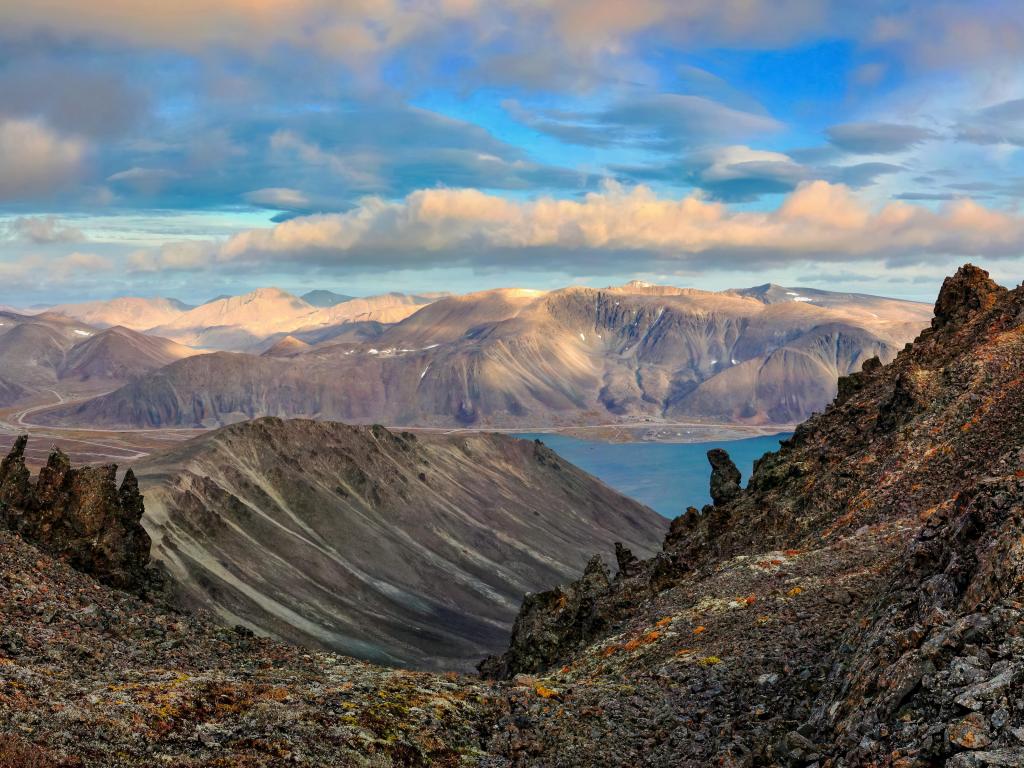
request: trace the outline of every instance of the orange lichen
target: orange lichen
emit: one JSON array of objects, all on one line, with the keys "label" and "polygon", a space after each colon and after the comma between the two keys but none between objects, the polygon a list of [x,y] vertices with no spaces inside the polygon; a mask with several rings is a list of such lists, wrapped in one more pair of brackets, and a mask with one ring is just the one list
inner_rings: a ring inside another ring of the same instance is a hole
[{"label": "orange lichen", "polygon": [[628,651],[632,651],[644,645],[650,644],[658,640],[661,636],[661,632],[655,630],[634,638],[625,643],[623,648]]},{"label": "orange lichen", "polygon": [[755,595],[751,594],[752,595],[747,596],[744,601],[747,606],[751,605],[755,603],[757,599]]},{"label": "orange lichen", "polygon": [[701,626],[697,626],[693,631],[693,635],[698,635],[706,631],[706,627],[702,625]]},{"label": "orange lichen", "polygon": [[668,626],[673,620],[671,617],[666,617],[656,622],[655,626],[661,628]]},{"label": "orange lichen", "polygon": [[786,593],[788,597],[795,597],[801,594],[803,590],[800,586],[795,586]]},{"label": "orange lichen", "polygon": [[554,689],[548,688],[538,683],[535,688],[536,695],[546,699],[556,698],[560,696],[560,693]]}]

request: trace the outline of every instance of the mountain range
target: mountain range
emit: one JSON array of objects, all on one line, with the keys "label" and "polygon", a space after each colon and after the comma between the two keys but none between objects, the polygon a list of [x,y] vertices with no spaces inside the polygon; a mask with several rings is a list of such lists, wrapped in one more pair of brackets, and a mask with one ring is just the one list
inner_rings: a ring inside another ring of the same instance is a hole
[{"label": "mountain range", "polygon": [[[600,556],[590,559],[579,579],[524,596],[507,648],[480,665],[485,679],[397,670],[253,636],[249,630],[212,623],[208,614],[169,611],[140,574],[136,596],[110,587],[110,575],[138,573],[145,515],[132,474],[116,487],[112,471],[76,472],[57,454],[33,486],[15,455],[0,465],[3,520],[18,534],[0,533],[2,677],[0,755],[13,765],[125,766],[143,764],[471,765],[483,768],[605,766],[708,766],[1007,768],[1024,764],[1024,443],[1020,427],[1024,414],[1024,287],[1006,291],[970,264],[945,281],[928,327],[887,365],[873,357],[839,382],[837,397],[743,478],[724,450],[709,452],[711,504],[673,520],[659,552],[644,560],[617,546],[614,572]],[[254,458],[220,453],[214,477],[236,472],[251,478]],[[510,442],[474,442],[475,461],[483,463]],[[507,482],[530,494],[532,473]],[[89,548],[96,520],[99,526],[103,547]],[[272,567],[254,562],[254,575]]]},{"label": "mountain range", "polygon": [[398,322],[435,298],[437,294],[411,295],[395,293],[363,298],[349,297],[327,291],[313,291],[305,295],[311,302],[276,288],[260,288],[244,295],[218,297],[198,306],[190,306],[174,299],[158,298],[122,298],[106,301],[58,305],[48,308],[46,312],[60,314],[98,327],[121,326],[159,336],[202,350],[261,350],[286,334],[311,335],[318,341],[343,333],[351,323],[385,324]]},{"label": "mountain range", "polygon": [[289,294],[269,289],[203,306],[152,330],[182,342],[251,348],[268,354],[205,354],[153,371],[100,398],[40,415],[49,423],[77,423],[107,427],[215,426],[264,415],[400,425],[518,427],[646,420],[693,420],[755,424],[791,424],[824,407],[836,393],[836,381],[875,355],[887,362],[928,323],[929,309],[923,304],[871,296],[771,286],[716,292],[635,283],[606,289],[570,288],[553,291],[502,289],[455,296],[421,298],[399,295],[354,300],[316,311]]}]

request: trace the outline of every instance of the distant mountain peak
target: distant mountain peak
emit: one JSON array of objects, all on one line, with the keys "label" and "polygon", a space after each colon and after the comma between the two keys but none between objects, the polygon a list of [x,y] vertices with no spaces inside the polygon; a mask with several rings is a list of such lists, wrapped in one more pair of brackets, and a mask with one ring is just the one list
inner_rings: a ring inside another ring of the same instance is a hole
[{"label": "distant mountain peak", "polygon": [[316,289],[303,294],[300,298],[315,307],[322,308],[328,308],[351,300],[355,297],[348,295],[336,293],[332,291],[323,289]]},{"label": "distant mountain peak", "polygon": [[239,297],[244,299],[248,298],[259,299],[296,299],[300,298],[277,287],[269,286],[257,288],[250,292]]}]

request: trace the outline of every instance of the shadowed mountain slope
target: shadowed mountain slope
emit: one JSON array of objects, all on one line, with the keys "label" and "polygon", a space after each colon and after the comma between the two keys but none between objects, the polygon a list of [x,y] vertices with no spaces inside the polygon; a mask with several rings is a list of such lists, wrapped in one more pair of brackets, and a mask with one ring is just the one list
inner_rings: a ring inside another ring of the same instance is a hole
[{"label": "shadowed mountain slope", "polygon": [[146,501],[146,525],[154,540],[154,558],[164,561],[191,605],[212,609],[230,624],[241,623],[284,638],[389,663],[441,669],[469,667],[485,653],[501,648],[522,594],[577,574],[593,550],[607,550],[620,539],[641,552],[653,552],[668,523],[654,512],[618,494],[537,444],[497,435],[454,436],[394,434],[380,427],[362,428],[322,422],[264,419],[224,428],[147,459],[135,466]]},{"label": "shadowed mountain slope", "polygon": [[75,378],[81,380],[104,379],[125,381],[165,366],[175,361],[195,355],[196,351],[160,337],[139,333],[123,327],[117,326],[99,332],[71,348],[58,369],[58,376],[62,379]]}]

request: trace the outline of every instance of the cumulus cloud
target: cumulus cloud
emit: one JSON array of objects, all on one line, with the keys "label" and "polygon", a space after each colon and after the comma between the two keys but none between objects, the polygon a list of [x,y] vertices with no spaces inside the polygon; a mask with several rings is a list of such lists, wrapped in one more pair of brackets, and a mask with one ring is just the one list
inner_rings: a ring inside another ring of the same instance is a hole
[{"label": "cumulus cloud", "polygon": [[826,133],[830,142],[835,146],[846,151],[861,154],[888,154],[902,152],[936,136],[933,131],[913,125],[875,122],[860,122],[833,126],[827,129]]},{"label": "cumulus cloud", "polygon": [[1024,245],[1024,218],[984,208],[968,199],[952,201],[936,210],[895,201],[878,208],[870,207],[846,187],[818,180],[802,184],[773,211],[735,211],[723,204],[694,197],[660,197],[644,186],[628,188],[612,184],[579,200],[545,198],[517,202],[469,188],[420,190],[397,202],[370,197],[350,212],[299,217],[270,228],[244,231],[223,242],[172,244],[137,257],[136,268],[154,269],[273,263],[276,268],[314,263],[361,270],[423,266],[455,266],[540,268],[565,267],[595,271],[621,270],[624,258],[633,270],[714,266],[718,268],[771,265],[806,260],[850,261],[869,258],[911,261],[933,254],[998,257],[1018,254]]},{"label": "cumulus cloud", "polygon": [[59,243],[81,242],[87,239],[84,234],[79,228],[63,225],[57,217],[52,216],[20,217],[14,219],[6,225],[8,239],[27,241],[37,245]]},{"label": "cumulus cloud", "polygon": [[85,141],[79,138],[60,135],[42,121],[35,119],[0,119],[0,201],[7,200],[48,197],[65,187],[79,177],[83,170],[87,149]]}]

